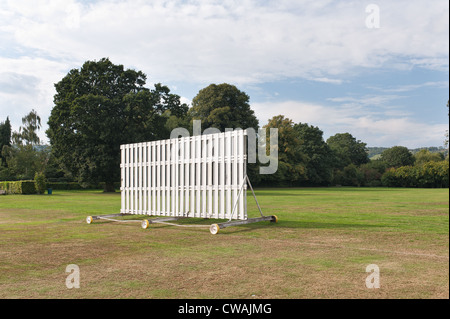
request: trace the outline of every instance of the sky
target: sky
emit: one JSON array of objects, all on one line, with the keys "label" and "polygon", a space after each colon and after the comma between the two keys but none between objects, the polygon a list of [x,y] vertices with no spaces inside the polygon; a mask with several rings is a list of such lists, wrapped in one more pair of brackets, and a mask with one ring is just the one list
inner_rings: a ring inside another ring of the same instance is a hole
[{"label": "sky", "polygon": [[189,104],[201,89],[211,84],[229,83],[248,94],[251,106],[262,127],[271,117],[281,114],[297,123],[306,123],[319,127],[324,133],[324,140],[335,134],[348,132],[371,147],[388,147],[399,145],[411,148],[443,145],[449,122],[447,104],[449,97],[449,0],[351,1],[311,0],[241,1],[131,0],[116,1],[46,0],[0,0],[0,123],[9,117],[14,131],[18,131],[23,117],[33,109],[42,117],[41,139],[46,143],[47,121],[53,106],[54,86],[72,69],[79,69],[86,60],[97,61],[107,56],[112,62],[147,74],[147,87],[152,88],[155,83],[162,83]]}]

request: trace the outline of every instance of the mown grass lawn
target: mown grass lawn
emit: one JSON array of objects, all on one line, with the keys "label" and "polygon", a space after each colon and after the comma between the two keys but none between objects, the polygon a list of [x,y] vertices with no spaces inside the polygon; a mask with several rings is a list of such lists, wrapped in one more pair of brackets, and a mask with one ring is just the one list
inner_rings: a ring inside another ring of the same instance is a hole
[{"label": "mown grass lawn", "polygon": [[[120,193],[108,194],[98,191],[53,191],[53,195],[12,195],[0,196],[0,298],[352,298],[449,298],[449,189],[357,188],[297,188],[293,189],[258,189],[256,193],[264,215],[278,215],[279,223],[264,222],[222,229],[217,235],[211,235],[207,228],[185,228],[166,225],[152,225],[146,230],[141,229],[139,223],[122,223],[99,221],[89,225],[85,223],[85,216],[118,213],[120,208]],[[365,286],[366,266],[375,263],[380,269],[380,288],[370,289]],[[65,284],[68,264],[77,264],[80,269],[80,289],[68,289]],[[249,217],[257,217],[259,213],[249,192],[248,197]],[[213,221],[197,219],[179,222],[210,225]]]}]

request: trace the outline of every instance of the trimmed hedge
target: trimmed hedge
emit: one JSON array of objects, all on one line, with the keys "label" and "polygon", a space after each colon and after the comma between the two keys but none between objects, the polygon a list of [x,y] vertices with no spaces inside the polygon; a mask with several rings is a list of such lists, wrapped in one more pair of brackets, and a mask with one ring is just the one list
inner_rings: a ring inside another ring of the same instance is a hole
[{"label": "trimmed hedge", "polygon": [[36,192],[35,181],[29,180],[25,181],[6,181],[0,182],[0,189],[5,191],[9,194],[35,194]]},{"label": "trimmed hedge", "polygon": [[383,175],[381,179],[383,185],[390,187],[410,187],[433,188],[449,188],[449,162],[445,161],[435,162],[431,161],[417,166],[404,166],[397,168],[388,169]]},{"label": "trimmed hedge", "polygon": [[[32,180],[25,181],[0,181],[0,190],[5,190],[9,194],[36,194],[36,182]],[[101,182],[95,185],[93,184],[80,185],[78,182],[46,182],[46,188],[50,188],[54,190],[70,190],[93,189],[103,189],[105,183]],[[116,189],[120,189],[120,182],[117,182],[113,184]]]},{"label": "trimmed hedge", "polygon": [[[81,185],[77,182],[47,182],[47,188],[51,188],[54,190],[70,190],[91,189],[103,189],[104,187],[104,182],[101,182],[97,184],[89,184]],[[120,189],[120,182],[116,182],[113,186],[117,189]]]},{"label": "trimmed hedge", "polygon": [[47,182],[47,188],[50,188],[54,190],[76,190],[83,189],[79,183],[75,182]]}]

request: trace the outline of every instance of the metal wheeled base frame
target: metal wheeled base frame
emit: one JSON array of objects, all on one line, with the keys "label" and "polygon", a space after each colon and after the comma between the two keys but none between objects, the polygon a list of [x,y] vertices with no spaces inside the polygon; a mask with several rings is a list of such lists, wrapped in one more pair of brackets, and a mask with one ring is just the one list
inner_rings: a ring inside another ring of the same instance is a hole
[{"label": "metal wheeled base frame", "polygon": [[[217,234],[219,231],[221,229],[232,226],[243,225],[263,221],[278,222],[278,218],[274,215],[270,216],[264,216],[258,202],[250,181],[247,175],[245,175],[244,179],[240,188],[237,199],[236,199],[230,219],[226,222],[214,224],[210,225],[210,230],[211,234]],[[261,217],[254,218],[250,218],[243,220],[231,220],[234,215],[239,198],[246,182],[250,188],[260,213]]]},{"label": "metal wheeled base frame", "polygon": [[137,216],[134,214],[129,214],[119,213],[117,214],[102,215],[94,216],[88,216],[85,221],[89,224],[90,224],[95,220],[106,220],[118,222],[139,222],[141,223],[141,227],[144,229],[148,228],[149,225],[153,223],[165,223],[170,221],[174,221],[184,218],[182,217],[163,217],[151,219],[135,220],[129,219],[131,220],[121,220],[113,219],[114,217],[131,216],[129,215]]},{"label": "metal wheeled base frame", "polygon": [[225,222],[221,223],[213,224],[210,226],[210,230],[211,234],[217,234],[219,231],[221,229],[232,226],[243,225],[259,222],[264,221],[277,222],[278,220],[277,216],[273,215],[271,216],[266,216],[254,218],[250,218],[245,220],[238,220]]},{"label": "metal wheeled base frame", "polygon": [[[87,216],[86,221],[89,225],[95,220],[107,220],[119,222],[140,222],[143,229],[148,228],[150,224],[155,223],[166,224],[175,226],[186,227],[209,227],[211,234],[218,234],[219,230],[227,227],[241,225],[249,224],[263,221],[278,222],[278,218],[274,215],[268,216],[263,216],[261,209],[257,200],[248,176],[245,176],[239,191],[238,196],[235,202],[232,213],[230,218],[227,222],[217,223],[210,225],[182,225],[178,224],[170,223],[170,221],[175,221],[187,217],[159,217],[151,219],[135,220],[121,220],[113,219],[114,217],[127,216],[132,215],[137,216],[134,214],[130,214],[122,213],[105,215],[93,216]],[[261,216],[256,218],[250,218],[243,220],[232,220],[235,212],[238,201],[246,182],[249,185],[256,203]]]}]

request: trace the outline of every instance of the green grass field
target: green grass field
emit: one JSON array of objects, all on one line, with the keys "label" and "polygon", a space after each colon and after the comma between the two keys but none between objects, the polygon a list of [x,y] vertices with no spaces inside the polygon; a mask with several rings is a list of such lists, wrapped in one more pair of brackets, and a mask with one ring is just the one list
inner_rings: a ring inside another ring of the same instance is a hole
[{"label": "green grass field", "polygon": [[[0,196],[0,298],[237,298],[241,299],[284,298],[449,298],[449,189],[325,188],[298,188],[294,189],[258,189],[256,193],[264,215],[278,215],[279,223],[264,222],[227,228],[212,236],[207,228],[187,228],[164,225],[152,225],[144,231],[138,223],[121,223],[106,221],[96,221],[88,226],[85,221],[85,216],[118,213],[120,206],[120,193],[108,194],[97,191],[54,191],[52,195],[12,195]],[[80,270],[80,288],[67,289],[65,282],[68,275],[65,271],[68,264],[77,264]],[[376,264],[380,271],[380,288],[366,288],[366,266]],[[248,193],[249,217],[258,217],[258,212],[252,196]],[[211,224],[212,220],[190,219],[179,223]]]}]

